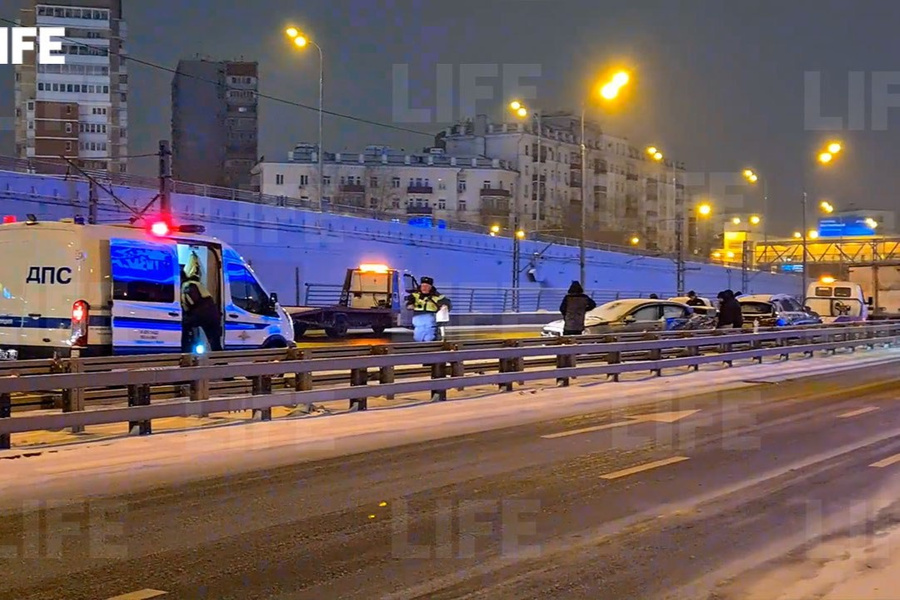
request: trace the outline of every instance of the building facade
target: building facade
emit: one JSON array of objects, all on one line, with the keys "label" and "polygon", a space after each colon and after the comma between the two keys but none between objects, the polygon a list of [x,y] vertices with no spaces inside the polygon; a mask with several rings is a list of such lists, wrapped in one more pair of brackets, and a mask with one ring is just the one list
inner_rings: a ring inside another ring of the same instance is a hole
[{"label": "building facade", "polygon": [[35,1],[31,7],[22,10],[20,21],[23,26],[64,27],[67,33],[62,48],[67,64],[57,65],[37,65],[35,52],[26,52],[24,64],[15,68],[16,153],[20,159],[36,158],[35,170],[41,170],[40,163],[73,161],[83,168],[127,172],[128,124],[128,73],[124,63],[126,31],[121,0],[54,0],[50,2]]},{"label": "building facade", "polygon": [[172,126],[173,176],[177,179],[196,183],[249,190],[252,170],[258,159],[258,63],[239,61],[213,61],[204,59],[180,60],[172,83]]},{"label": "building facade", "polygon": [[[561,233],[570,237],[580,237],[582,214],[585,221],[585,238],[592,241],[623,245],[636,238],[643,247],[668,251],[675,248],[677,209],[687,202],[683,182],[684,165],[670,161],[658,162],[652,160],[644,149],[637,148],[627,140],[605,134],[596,123],[586,122],[586,173],[582,173],[580,137],[580,117],[567,113],[554,113],[541,116],[540,133],[535,122],[492,124],[483,117],[451,127],[438,136],[437,142],[451,156],[457,154],[482,155],[509,161],[520,174],[518,193],[512,208],[532,230]],[[687,246],[690,241],[693,220],[686,216],[682,242]],[[585,200],[582,204],[582,185]]]},{"label": "building facade", "polygon": [[[512,200],[517,196],[519,175],[508,162],[498,159],[447,156],[442,150],[434,149],[427,153],[410,154],[379,146],[371,146],[361,153],[324,154],[323,204],[348,206],[406,217],[432,217],[437,220],[486,225],[511,226]],[[316,201],[318,185],[317,146],[310,144],[299,144],[289,155],[289,162],[266,162],[259,164],[255,172],[256,189],[263,193],[312,203]]]}]

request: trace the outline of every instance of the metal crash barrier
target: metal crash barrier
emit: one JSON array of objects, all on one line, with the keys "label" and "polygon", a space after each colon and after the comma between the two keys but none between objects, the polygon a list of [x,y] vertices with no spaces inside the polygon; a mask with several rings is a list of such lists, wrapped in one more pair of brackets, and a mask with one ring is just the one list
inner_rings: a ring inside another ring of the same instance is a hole
[{"label": "metal crash barrier", "polygon": [[[44,430],[81,429],[87,426],[127,422],[133,434],[151,434],[153,419],[251,411],[255,419],[271,420],[273,407],[295,407],[335,401],[349,401],[351,409],[366,410],[368,398],[429,391],[433,400],[444,400],[448,390],[491,385],[510,392],[517,383],[555,379],[558,386],[567,386],[572,378],[605,375],[617,380],[622,373],[650,372],[660,376],[664,369],[719,363],[731,365],[734,361],[778,356],[786,360],[792,355],[895,344],[900,338],[900,322],[820,326],[770,330],[751,333],[730,330],[665,332],[590,337],[493,341],[489,344],[402,344],[361,349],[350,347],[331,349],[331,355],[298,348],[204,355],[27,361],[3,364],[0,379],[0,449],[10,448],[10,434]],[[85,409],[85,402],[65,402],[58,413],[13,416],[12,408],[16,397],[52,392],[67,398],[87,398],[98,390],[114,390],[123,406]],[[240,387],[234,396],[214,397],[222,385]],[[167,399],[154,401],[160,390],[166,390]]]}]

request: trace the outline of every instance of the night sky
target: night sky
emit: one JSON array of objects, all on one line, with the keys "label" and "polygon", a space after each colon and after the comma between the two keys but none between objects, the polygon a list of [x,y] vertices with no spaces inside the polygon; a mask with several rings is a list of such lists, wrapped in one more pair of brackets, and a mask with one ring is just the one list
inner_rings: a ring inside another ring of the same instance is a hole
[{"label": "night sky", "polygon": [[[784,232],[796,229],[804,180],[813,204],[824,198],[839,206],[897,209],[900,109],[891,111],[886,130],[873,131],[868,109],[863,131],[807,131],[804,119],[804,72],[821,71],[823,84],[822,114],[847,117],[849,72],[867,71],[866,106],[871,107],[871,72],[900,68],[899,4],[885,0],[766,0],[740,3],[717,0],[455,0],[447,3],[434,0],[268,0],[232,2],[205,0],[125,0],[129,55],[174,69],[178,59],[201,54],[216,58],[258,60],[261,66],[261,93],[316,106],[319,64],[314,50],[295,52],[282,35],[287,23],[298,24],[325,49],[326,109],[392,124],[392,73],[394,64],[409,64],[414,107],[434,107],[437,64],[481,64],[539,64],[542,76],[521,81],[537,90],[532,104],[545,109],[578,107],[594,77],[622,64],[633,70],[629,94],[612,110],[597,106],[588,111],[612,133],[626,136],[641,146],[652,143],[686,164],[689,171],[710,173],[735,172],[748,165],[769,178],[770,205]],[[169,138],[171,73],[130,63],[130,154],[153,152],[159,139]],[[269,160],[283,160],[296,141],[316,141],[316,112],[262,99],[259,153]],[[431,143],[428,136],[394,131],[326,116],[326,149],[355,150],[371,143],[416,150]],[[827,173],[814,165],[815,150],[832,136],[841,139],[846,149]],[[495,100],[479,102],[478,112],[504,117],[506,103],[517,90],[504,90],[500,78],[479,83],[494,86]],[[12,116],[13,68],[0,66],[0,116]],[[25,0],[4,0],[0,16],[12,18]],[[156,164],[152,158],[134,161],[134,171],[153,175]],[[395,123],[431,134],[445,123]],[[760,207],[761,195],[746,190],[745,206],[748,211]],[[0,153],[12,154],[11,134],[0,134]]]}]

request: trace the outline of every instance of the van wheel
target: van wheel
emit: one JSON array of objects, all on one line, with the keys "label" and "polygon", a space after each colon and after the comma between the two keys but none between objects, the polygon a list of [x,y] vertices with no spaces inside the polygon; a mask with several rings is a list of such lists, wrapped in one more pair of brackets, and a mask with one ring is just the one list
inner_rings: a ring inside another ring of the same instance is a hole
[{"label": "van wheel", "polygon": [[347,319],[342,315],[338,315],[334,321],[333,326],[325,329],[326,335],[330,338],[340,338],[346,336],[348,329]]},{"label": "van wheel", "polygon": [[373,332],[377,335],[381,335],[386,331],[386,327],[382,325],[377,325],[372,327]]}]

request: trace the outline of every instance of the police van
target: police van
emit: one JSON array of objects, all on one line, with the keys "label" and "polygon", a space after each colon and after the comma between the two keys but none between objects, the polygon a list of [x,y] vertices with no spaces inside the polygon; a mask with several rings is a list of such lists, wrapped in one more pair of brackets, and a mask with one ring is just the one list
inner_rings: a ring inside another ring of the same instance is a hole
[{"label": "police van", "polygon": [[201,266],[201,283],[210,291],[222,314],[223,347],[227,350],[284,347],[293,341],[293,324],[273,294],[267,294],[250,267],[233,248],[214,238],[202,236],[202,227],[178,226],[161,219],[148,228],[125,225],[85,225],[82,221],[41,222],[31,215],[23,223],[6,216],[0,230],[0,354],[5,360],[68,356],[77,348],[81,356],[182,352],[181,273],[189,261]]}]

